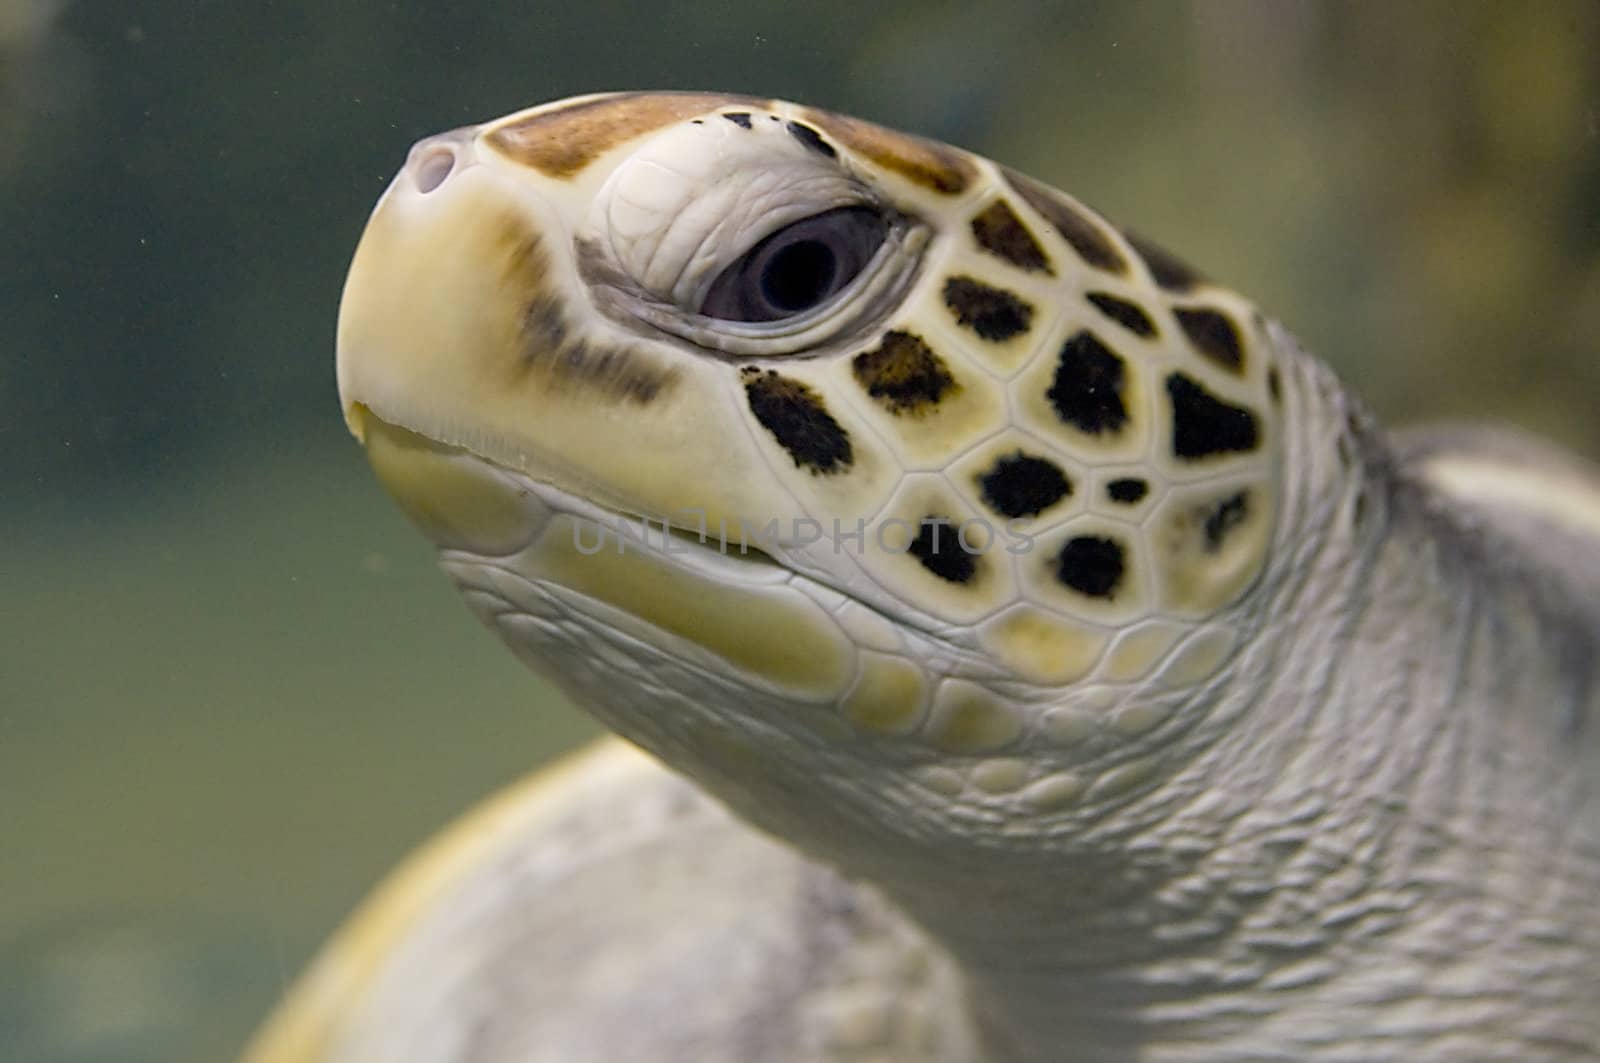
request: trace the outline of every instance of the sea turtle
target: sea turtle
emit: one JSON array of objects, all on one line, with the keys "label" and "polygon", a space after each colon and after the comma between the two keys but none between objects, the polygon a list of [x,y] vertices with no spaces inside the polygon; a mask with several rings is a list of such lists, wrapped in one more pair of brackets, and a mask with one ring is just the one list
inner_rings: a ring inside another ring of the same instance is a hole
[{"label": "sea turtle", "polygon": [[725,95],[630,93],[573,98],[419,142],[379,204],[356,252],[341,308],[337,371],[345,414],[382,482],[428,537],[474,611],[524,660],[651,759],[614,739],[496,799],[410,862],[330,946],[250,1052],[251,1063],[587,1060],[1515,1060],[1591,1058],[1600,1047],[1600,480],[1576,459],[1506,432],[1389,435],[1290,335],[1243,300],[1063,194],[970,153],[797,104]]}]

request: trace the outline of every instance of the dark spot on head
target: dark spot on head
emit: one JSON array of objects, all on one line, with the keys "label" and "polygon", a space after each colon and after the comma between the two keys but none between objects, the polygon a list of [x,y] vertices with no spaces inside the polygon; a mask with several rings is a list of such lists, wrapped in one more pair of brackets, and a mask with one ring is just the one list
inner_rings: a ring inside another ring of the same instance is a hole
[{"label": "dark spot on head", "polygon": [[1217,503],[1206,515],[1202,526],[1205,540],[1204,547],[1208,553],[1215,553],[1219,551],[1228,534],[1244,522],[1249,514],[1249,491],[1240,491]]},{"label": "dark spot on head", "polygon": [[1053,270],[1044,251],[1022,221],[1005,201],[997,200],[974,217],[970,223],[972,231],[978,243],[984,250],[1025,271],[1053,274]]},{"label": "dark spot on head", "polygon": [[1157,330],[1151,319],[1138,305],[1107,293],[1099,292],[1091,292],[1086,295],[1087,300],[1107,317],[1140,336],[1147,337],[1154,336]]},{"label": "dark spot on head", "polygon": [[1116,274],[1124,274],[1127,270],[1126,260],[1105,232],[1059,192],[1013,171],[1004,170],[1006,180],[1028,204],[1037,213],[1049,223],[1088,265]]},{"label": "dark spot on head", "polygon": [[1063,346],[1053,382],[1046,395],[1062,421],[1088,434],[1115,433],[1127,423],[1128,416],[1122,393],[1125,371],[1123,360],[1086,329],[1069,338]]},{"label": "dark spot on head", "polygon": [[919,337],[899,330],[891,330],[885,334],[878,348],[856,355],[851,364],[858,383],[894,415],[921,414],[934,408],[947,395],[960,390],[941,358]]},{"label": "dark spot on head", "polygon": [[949,278],[944,285],[943,296],[945,303],[955,314],[959,324],[972,330],[983,339],[999,343],[1027,331],[1032,321],[1033,306],[1010,292],[986,285],[970,277],[958,276]]},{"label": "dark spot on head", "polygon": [[524,312],[523,323],[523,333],[531,342],[524,345],[523,359],[530,362],[542,358],[548,358],[551,352],[560,350],[568,338],[569,330],[562,312],[560,300],[553,296],[542,292],[530,301]]},{"label": "dark spot on head", "polygon": [[975,166],[965,154],[944,144],[897,132],[847,116],[807,108],[805,114],[809,120],[832,137],[835,143],[841,143],[874,163],[926,188],[945,195],[956,195],[966,191],[977,174]]},{"label": "dark spot on head", "polygon": [[1257,448],[1259,441],[1257,419],[1251,411],[1230,404],[1213,395],[1192,378],[1182,373],[1174,373],[1167,378],[1166,385],[1173,407],[1173,449],[1176,456],[1191,461],[1229,452],[1250,452]]},{"label": "dark spot on head", "polygon": [[909,552],[930,572],[950,583],[969,583],[977,574],[977,555],[962,546],[958,527],[947,518],[929,515],[921,520],[916,538],[909,544]]},{"label": "dark spot on head", "polygon": [[727,120],[744,129],[748,130],[752,128],[751,116],[749,112],[728,112],[721,115]]},{"label": "dark spot on head", "polygon": [[1181,327],[1200,354],[1223,368],[1235,372],[1241,372],[1244,364],[1244,352],[1237,329],[1231,319],[1222,312],[1207,308],[1175,308],[1175,314]]},{"label": "dark spot on head", "polygon": [[1352,528],[1359,531],[1365,523],[1367,508],[1367,498],[1365,492],[1360,492],[1356,496],[1352,506]]},{"label": "dark spot on head", "polygon": [[787,131],[806,148],[831,159],[836,157],[837,153],[833,147],[826,142],[816,130],[809,126],[795,121],[789,121],[786,125]]},{"label": "dark spot on head", "polygon": [[1133,233],[1124,231],[1124,236],[1139,254],[1156,284],[1166,290],[1176,292],[1187,291],[1205,282],[1203,275],[1164,249],[1147,241]]},{"label": "dark spot on head", "polygon": [[1019,450],[1009,455],[1001,457],[992,468],[977,478],[984,501],[995,511],[1008,518],[1019,518],[1036,516],[1071,494],[1072,487],[1069,479],[1057,465],[1045,459],[1027,455]]},{"label": "dark spot on head", "polygon": [[1145,480],[1137,478],[1120,478],[1109,482],[1106,486],[1107,495],[1113,501],[1121,504],[1132,505],[1137,503],[1145,497],[1149,489],[1148,484]]},{"label": "dark spot on head", "polygon": [[746,370],[745,387],[750,409],[756,418],[791,456],[797,467],[809,468],[813,473],[832,474],[847,468],[853,462],[853,451],[848,435],[827,410],[820,398],[804,383],[780,375],[774,371]]},{"label": "dark spot on head", "polygon": [[1091,597],[1109,599],[1113,597],[1125,574],[1124,548],[1112,539],[1095,536],[1080,536],[1066,541],[1056,560],[1056,576],[1063,585]]},{"label": "dark spot on head", "polygon": [[1281,402],[1281,377],[1278,369],[1275,365],[1269,369],[1266,377],[1269,396],[1275,402]]}]

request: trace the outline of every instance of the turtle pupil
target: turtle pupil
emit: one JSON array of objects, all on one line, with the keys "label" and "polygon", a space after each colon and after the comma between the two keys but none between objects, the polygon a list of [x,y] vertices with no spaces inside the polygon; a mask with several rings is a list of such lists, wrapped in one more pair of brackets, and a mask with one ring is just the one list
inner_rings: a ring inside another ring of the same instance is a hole
[{"label": "turtle pupil", "polygon": [[835,253],[823,243],[811,239],[793,243],[777,251],[767,262],[761,277],[762,294],[771,306],[785,312],[799,312],[814,306],[833,290],[838,263]]},{"label": "turtle pupil", "polygon": [[714,279],[698,309],[700,313],[720,320],[746,322],[776,322],[818,309],[853,282],[868,267],[890,234],[889,218],[871,207],[854,206],[837,208],[793,222],[766,237],[729,265]]}]

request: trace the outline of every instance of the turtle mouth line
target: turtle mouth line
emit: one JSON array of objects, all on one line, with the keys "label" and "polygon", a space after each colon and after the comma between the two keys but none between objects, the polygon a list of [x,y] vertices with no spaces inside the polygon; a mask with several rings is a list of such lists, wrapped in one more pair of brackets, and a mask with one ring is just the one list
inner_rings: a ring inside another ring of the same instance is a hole
[{"label": "turtle mouth line", "polygon": [[667,532],[674,540],[686,543],[727,556],[731,553],[741,559],[755,563],[783,567],[777,559],[759,547],[744,540],[732,542],[721,536],[710,534],[708,529],[691,531],[668,523],[665,527]]},{"label": "turtle mouth line", "polygon": [[611,508],[570,491],[480,458],[505,476],[519,480],[526,491],[555,513],[567,515],[573,522],[573,545],[581,554],[592,555],[607,551],[639,550],[658,557],[687,560],[692,566],[706,563],[733,566],[729,571],[750,575],[778,573],[799,575],[768,551],[744,537],[728,538],[707,524],[692,526],[663,517]]},{"label": "turtle mouth line", "polygon": [[616,509],[557,485],[476,455],[471,457],[518,485],[519,490],[550,516],[563,515],[570,521],[571,548],[583,556],[635,551],[718,580],[748,581],[805,580],[804,576],[745,535],[727,536],[724,530],[704,521],[696,525],[660,515]]}]

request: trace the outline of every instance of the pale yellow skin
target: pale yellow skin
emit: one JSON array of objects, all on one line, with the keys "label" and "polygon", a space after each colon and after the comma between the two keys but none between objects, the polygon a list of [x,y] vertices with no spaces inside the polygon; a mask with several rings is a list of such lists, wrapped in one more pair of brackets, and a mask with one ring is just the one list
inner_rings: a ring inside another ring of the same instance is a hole
[{"label": "pale yellow skin", "polygon": [[[792,104],[705,95],[638,95],[569,100],[422,142],[375,212],[351,268],[340,319],[339,381],[348,419],[380,478],[426,535],[482,620],[583,707],[707,791],[740,818],[642,758],[607,750],[502,797],[417,858],[336,941],[246,1057],[253,1063],[650,1058],[695,1060],[1581,1058],[1600,1043],[1584,972],[1600,969],[1597,697],[1586,664],[1600,638],[1600,489],[1589,471],[1533,444],[1483,435],[1390,442],[1324,370],[1247,303],[1132,242],[1084,206],[975,156]],[[715,279],[774,231],[841,206],[879,211],[891,234],[860,276],[815,311],[756,328],[696,313]],[[970,563],[912,536],[932,518],[996,531]],[[741,554],[738,528],[772,524],[757,553]],[[1496,962],[1475,950],[1492,927]]]}]

